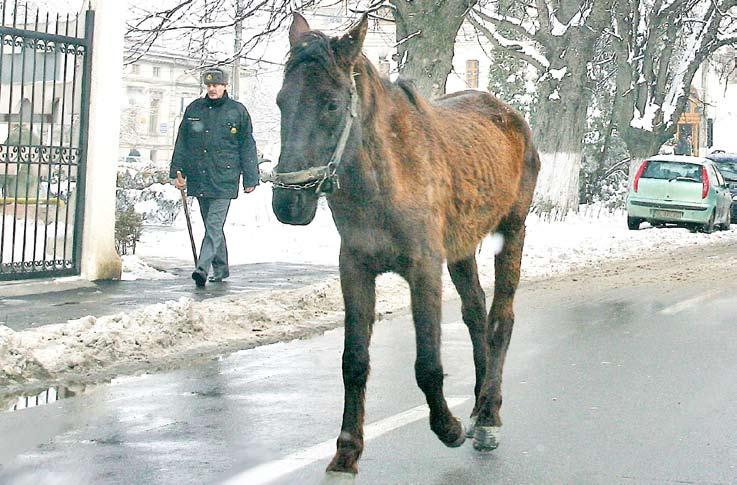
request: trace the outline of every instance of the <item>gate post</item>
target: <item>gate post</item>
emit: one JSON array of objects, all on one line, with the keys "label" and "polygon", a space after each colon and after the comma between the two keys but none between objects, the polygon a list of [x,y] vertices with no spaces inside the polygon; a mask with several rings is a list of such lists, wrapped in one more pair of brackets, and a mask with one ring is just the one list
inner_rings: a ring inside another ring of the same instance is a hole
[{"label": "gate post", "polygon": [[115,227],[116,178],[119,151],[119,135],[120,123],[119,102],[121,94],[124,47],[124,20],[126,16],[127,1],[89,0],[89,7],[95,11],[94,35],[92,43],[89,124],[87,140],[86,177],[84,203],[84,219],[81,260],[81,276],[87,280],[119,279],[121,275],[121,260],[115,249],[114,235]]}]

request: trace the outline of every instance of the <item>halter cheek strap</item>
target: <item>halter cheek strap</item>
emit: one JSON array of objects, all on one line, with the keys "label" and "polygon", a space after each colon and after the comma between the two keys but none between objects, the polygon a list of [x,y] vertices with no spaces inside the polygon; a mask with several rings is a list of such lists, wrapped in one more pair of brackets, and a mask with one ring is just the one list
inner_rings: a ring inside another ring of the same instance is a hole
[{"label": "halter cheek strap", "polygon": [[305,190],[313,188],[318,196],[332,193],[339,188],[339,182],[337,174],[337,170],[342,161],[343,157],[354,119],[358,116],[359,97],[353,75],[351,75],[351,101],[346,114],[343,128],[332,156],[326,165],[319,166],[293,172],[279,172],[261,173],[262,182],[271,182],[275,187],[296,190]]}]

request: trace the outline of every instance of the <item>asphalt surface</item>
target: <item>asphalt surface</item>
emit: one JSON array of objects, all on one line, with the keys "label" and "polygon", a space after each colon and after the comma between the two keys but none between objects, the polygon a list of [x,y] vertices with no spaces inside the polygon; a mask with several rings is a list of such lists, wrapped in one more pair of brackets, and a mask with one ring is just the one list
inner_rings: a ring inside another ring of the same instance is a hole
[{"label": "asphalt surface", "polygon": [[[737,379],[736,284],[726,271],[683,271],[684,264],[633,264],[624,272],[604,270],[598,283],[578,274],[550,284],[525,285],[517,295],[517,322],[505,369],[502,444],[490,454],[476,453],[468,442],[459,449],[446,449],[429,430],[426,417],[410,418],[391,426],[392,420],[422,408],[424,401],[413,376],[414,338],[411,322],[405,315],[376,323],[371,349],[372,373],[367,394],[367,424],[383,431],[367,442],[356,483],[379,484],[533,483],[538,484],[734,484],[737,480]],[[204,362],[174,372],[121,379],[92,388],[68,390],[78,396],[0,415],[0,483],[109,484],[219,483],[232,478],[237,483],[346,483],[324,474],[340,427],[343,394],[340,373],[342,329],[307,340],[267,346]],[[456,300],[444,306],[443,345],[447,397],[453,400],[458,417],[470,413],[473,376],[470,344]],[[718,256],[701,250],[704,261]],[[36,404],[20,399],[18,408]]]},{"label": "asphalt surface", "polygon": [[329,276],[337,276],[337,267],[322,266],[276,262],[236,265],[231,266],[231,276],[222,283],[209,283],[203,288],[197,288],[191,278],[192,268],[182,267],[169,261],[151,261],[147,262],[164,269],[176,277],[172,279],[120,281],[102,281],[87,287],[23,296],[2,297],[2,287],[0,287],[0,323],[16,331],[39,325],[59,323],[89,315],[98,317],[185,297],[198,301],[234,293],[251,293],[274,289],[287,289],[300,287],[323,280]]}]

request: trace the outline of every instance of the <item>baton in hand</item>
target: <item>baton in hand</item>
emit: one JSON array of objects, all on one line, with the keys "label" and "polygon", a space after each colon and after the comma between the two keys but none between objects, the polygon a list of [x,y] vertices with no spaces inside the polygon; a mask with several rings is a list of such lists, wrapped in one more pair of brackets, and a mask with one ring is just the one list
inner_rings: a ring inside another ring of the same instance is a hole
[{"label": "baton in hand", "polygon": [[184,185],[184,179],[180,171],[177,171],[177,180],[182,186],[179,188],[185,214],[189,235],[195,268],[197,265],[197,253],[196,246],[194,240],[192,227],[188,204],[183,183]]}]

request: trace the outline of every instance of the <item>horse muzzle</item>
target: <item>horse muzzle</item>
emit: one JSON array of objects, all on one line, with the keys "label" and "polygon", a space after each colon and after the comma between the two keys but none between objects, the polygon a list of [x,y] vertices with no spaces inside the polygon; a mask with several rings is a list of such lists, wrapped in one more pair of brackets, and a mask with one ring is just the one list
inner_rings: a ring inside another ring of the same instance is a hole
[{"label": "horse muzzle", "polygon": [[275,215],[279,221],[285,224],[296,225],[308,225],[315,218],[319,198],[314,192],[310,192],[298,190],[292,190],[274,187],[272,195],[272,208]]}]

